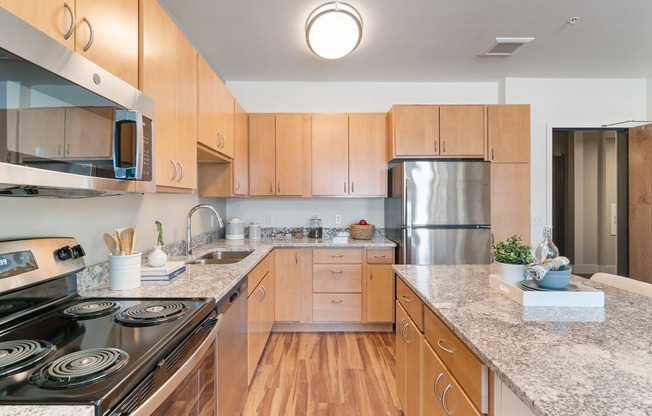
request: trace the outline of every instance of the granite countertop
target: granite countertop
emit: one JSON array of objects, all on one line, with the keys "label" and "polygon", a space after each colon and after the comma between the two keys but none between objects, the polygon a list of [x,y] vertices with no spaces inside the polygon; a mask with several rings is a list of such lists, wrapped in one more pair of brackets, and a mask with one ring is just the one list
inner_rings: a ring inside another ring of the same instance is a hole
[{"label": "granite countertop", "polygon": [[334,242],[332,238],[313,239],[280,238],[276,237],[256,240],[223,240],[193,249],[193,256],[173,257],[168,260],[184,261],[189,262],[212,251],[228,251],[253,250],[253,252],[240,262],[232,264],[210,265],[203,265],[187,264],[185,272],[169,281],[150,281],[142,282],[140,287],[131,290],[111,291],[107,285],[79,290],[81,295],[87,297],[199,297],[214,296],[218,301],[240,282],[265,256],[275,248],[392,248],[396,246],[392,241],[382,238],[375,238],[371,240],[357,240],[349,238],[345,243]]},{"label": "granite countertop", "polygon": [[605,308],[555,307],[524,307],[489,287],[488,275],[497,271],[486,265],[456,265],[452,266],[393,266],[396,272],[423,300],[535,414],[552,416],[587,415],[652,415],[652,299],[596,283],[574,276],[574,280],[605,292]]}]

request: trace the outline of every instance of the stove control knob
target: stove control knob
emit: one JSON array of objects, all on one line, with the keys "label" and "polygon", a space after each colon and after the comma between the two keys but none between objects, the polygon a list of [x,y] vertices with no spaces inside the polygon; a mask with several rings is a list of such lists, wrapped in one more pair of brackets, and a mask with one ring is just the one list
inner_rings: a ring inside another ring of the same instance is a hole
[{"label": "stove control knob", "polygon": [[78,258],[83,257],[86,255],[85,251],[81,245],[79,244],[75,246],[74,246],[71,248],[72,252],[72,258],[74,259]]},{"label": "stove control knob", "polygon": [[58,258],[63,261],[68,260],[73,258],[73,251],[71,247],[69,246],[65,246],[57,250],[55,254]]}]

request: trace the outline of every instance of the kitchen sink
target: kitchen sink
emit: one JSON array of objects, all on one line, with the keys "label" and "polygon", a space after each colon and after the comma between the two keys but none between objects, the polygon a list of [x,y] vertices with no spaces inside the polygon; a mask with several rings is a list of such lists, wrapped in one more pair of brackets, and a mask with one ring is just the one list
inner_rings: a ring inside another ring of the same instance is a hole
[{"label": "kitchen sink", "polygon": [[203,265],[210,264],[231,264],[236,263],[244,259],[254,251],[252,250],[245,251],[217,251],[206,254],[198,258],[191,263],[195,264],[199,264]]}]

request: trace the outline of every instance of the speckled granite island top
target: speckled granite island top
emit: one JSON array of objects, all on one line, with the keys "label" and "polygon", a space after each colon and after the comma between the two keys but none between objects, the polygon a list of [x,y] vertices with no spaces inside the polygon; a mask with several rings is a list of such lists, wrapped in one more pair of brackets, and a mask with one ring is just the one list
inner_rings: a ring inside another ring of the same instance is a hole
[{"label": "speckled granite island top", "polygon": [[187,271],[169,281],[152,281],[142,282],[141,286],[135,289],[120,291],[111,291],[108,285],[80,290],[80,295],[88,297],[203,297],[212,296],[219,300],[234,287],[270,252],[275,248],[391,248],[396,245],[389,240],[382,238],[367,240],[348,239],[347,243],[335,243],[332,238],[317,239],[273,238],[265,238],[258,240],[251,240],[247,239],[238,241],[223,240],[194,249],[192,257],[177,257],[169,260],[189,261],[216,250],[230,251],[253,250],[251,254],[238,263],[217,265],[203,265],[187,264]]},{"label": "speckled granite island top", "polygon": [[588,281],[578,277],[572,277],[577,281],[605,292],[605,308],[577,308],[523,307],[488,286],[488,275],[496,271],[489,266],[458,265],[454,266],[393,266],[396,272],[424,301],[478,356],[537,415],[563,416],[580,415],[645,415],[652,416],[652,299]]}]

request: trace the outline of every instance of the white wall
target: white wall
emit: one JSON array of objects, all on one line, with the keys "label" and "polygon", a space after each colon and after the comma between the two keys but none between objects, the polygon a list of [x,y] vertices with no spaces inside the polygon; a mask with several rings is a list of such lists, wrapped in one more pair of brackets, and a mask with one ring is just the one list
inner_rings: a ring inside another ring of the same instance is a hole
[{"label": "white wall", "polygon": [[[532,137],[531,156],[531,182],[532,186],[531,207],[532,216],[541,216],[549,224],[552,220],[552,185],[551,181],[552,145],[552,128],[561,127],[598,127],[602,125],[627,120],[646,120],[648,88],[646,79],[548,79],[506,78],[505,83],[505,103],[531,103],[531,133]],[[532,244],[537,244],[542,238],[542,224],[531,227]],[[627,123],[620,127],[629,127]]]},{"label": "white wall", "polygon": [[[222,199],[201,200],[195,195],[126,195],[110,197],[72,200],[67,199],[15,198],[0,198],[0,239],[52,236],[68,236],[75,237],[87,251],[86,264],[90,265],[108,261],[108,252],[102,240],[103,233],[119,228],[136,225],[138,229],[136,249],[144,251],[150,249],[156,242],[155,220],[159,220],[163,224],[164,240],[166,244],[185,239],[186,217],[190,208],[199,203],[208,203],[216,207],[222,216],[225,212],[225,203]],[[197,211],[193,218],[193,235],[211,230],[209,210]]]}]

